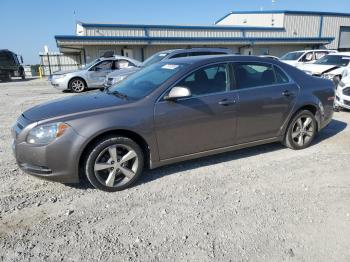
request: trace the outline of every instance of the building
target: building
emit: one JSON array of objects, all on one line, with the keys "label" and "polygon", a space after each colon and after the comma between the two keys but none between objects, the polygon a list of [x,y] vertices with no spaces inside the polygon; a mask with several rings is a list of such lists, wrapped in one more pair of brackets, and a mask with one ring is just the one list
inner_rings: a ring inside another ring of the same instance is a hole
[{"label": "building", "polygon": [[117,54],[132,57],[139,60],[143,60],[159,51],[167,49],[193,47],[225,47],[230,48],[235,52],[248,55],[259,55],[268,54],[278,56],[292,50],[319,48],[324,48],[343,50],[350,50],[350,14],[340,13],[293,11],[253,11],[249,12],[231,12],[220,19],[213,25],[207,26],[181,25],[161,25],[127,24],[77,23],[76,28],[76,35],[55,35],[56,42],[60,52],[67,54],[79,54],[82,63],[87,63],[100,56],[107,51],[113,51]]}]

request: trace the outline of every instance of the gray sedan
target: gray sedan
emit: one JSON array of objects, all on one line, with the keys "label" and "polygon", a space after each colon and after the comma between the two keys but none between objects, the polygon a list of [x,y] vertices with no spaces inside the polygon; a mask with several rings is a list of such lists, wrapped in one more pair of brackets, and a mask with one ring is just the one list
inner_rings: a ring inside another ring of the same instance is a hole
[{"label": "gray sedan", "polygon": [[282,142],[285,146],[297,150],[310,146],[317,133],[331,122],[333,114],[334,90],[332,81],[310,76],[289,65],[272,59],[249,56],[209,56],[174,59],[160,62],[145,68],[134,74],[119,84],[108,89],[53,101],[37,106],[26,111],[19,117],[13,129],[13,149],[19,167],[27,173],[43,178],[66,183],[79,182],[80,177],[86,177],[94,187],[107,191],[115,191],[125,189],[134,183],[140,176],[144,167],[152,168],[191,159],[272,142]]},{"label": "gray sedan", "polygon": [[66,71],[59,71],[52,74],[49,78],[49,80],[54,87],[62,91],[66,90],[70,90],[74,92],[79,93],[91,88],[102,88],[106,75],[114,71],[130,68],[134,68],[142,64],[138,61],[127,57],[115,55],[115,56],[104,58],[100,58],[95,60],[89,64],[78,70]]}]

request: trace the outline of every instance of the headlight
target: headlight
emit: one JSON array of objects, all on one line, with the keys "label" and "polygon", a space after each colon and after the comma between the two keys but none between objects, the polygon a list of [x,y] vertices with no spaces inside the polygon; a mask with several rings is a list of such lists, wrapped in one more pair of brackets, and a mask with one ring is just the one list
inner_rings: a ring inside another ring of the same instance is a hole
[{"label": "headlight", "polygon": [[66,74],[62,74],[60,75],[53,75],[53,77],[51,78],[60,79],[66,77]]},{"label": "headlight", "polygon": [[61,123],[55,123],[46,125],[42,125],[34,127],[29,133],[26,139],[28,143],[33,144],[37,144],[41,145],[48,144],[58,137],[62,136],[66,130],[70,127],[68,124],[63,123],[59,122]]},{"label": "headlight", "polygon": [[322,77],[328,79],[334,79],[332,78],[336,75],[330,74],[323,74]]},{"label": "headlight", "polygon": [[306,74],[311,75],[312,75],[312,72],[310,71],[304,71]]}]

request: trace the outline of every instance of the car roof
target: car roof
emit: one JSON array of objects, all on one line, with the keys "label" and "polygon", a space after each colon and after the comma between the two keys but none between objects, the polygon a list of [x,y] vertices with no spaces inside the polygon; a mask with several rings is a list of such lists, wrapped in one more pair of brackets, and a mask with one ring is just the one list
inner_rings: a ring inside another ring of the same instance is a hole
[{"label": "car roof", "polygon": [[339,52],[337,53],[332,53],[328,55],[331,55],[346,56],[350,56],[350,52]]},{"label": "car roof", "polygon": [[237,61],[242,62],[248,62],[252,61],[257,62],[263,62],[267,63],[278,62],[278,60],[275,60],[270,58],[255,56],[233,55],[207,55],[203,56],[193,56],[180,58],[176,58],[169,60],[165,60],[160,63],[167,64],[177,63],[182,64],[180,63],[187,64],[194,64],[192,65],[203,64],[221,62],[233,62]]},{"label": "car roof", "polygon": [[331,53],[337,52],[336,50],[324,49],[310,49],[308,50],[299,50],[291,51],[288,53],[299,52],[307,52],[316,51],[320,51],[323,52],[321,51],[333,52]]},{"label": "car roof", "polygon": [[112,55],[114,56],[106,57],[100,57],[99,60],[101,61],[113,59],[115,60],[120,59],[124,59],[132,62],[136,64],[141,64],[141,62],[135,59],[129,57],[117,55]]},{"label": "car roof", "polygon": [[195,48],[190,48],[174,49],[164,50],[157,53],[159,53],[176,54],[181,53],[198,52],[205,52],[203,51],[210,52],[223,52],[229,54],[233,54],[233,52],[232,50],[228,48],[212,47],[193,47]]}]

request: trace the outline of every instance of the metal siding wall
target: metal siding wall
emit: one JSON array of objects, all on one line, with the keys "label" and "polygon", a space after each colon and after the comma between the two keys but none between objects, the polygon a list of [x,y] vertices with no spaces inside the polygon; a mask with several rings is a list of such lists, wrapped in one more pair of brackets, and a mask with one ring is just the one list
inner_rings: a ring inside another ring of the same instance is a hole
[{"label": "metal siding wall", "polygon": [[335,37],[336,39],[330,44],[326,46],[327,48],[332,49],[338,49],[339,41],[339,34],[340,26],[350,26],[350,17],[346,17],[328,16],[324,16],[323,21],[323,25],[322,36],[325,37]]},{"label": "metal siding wall", "polygon": [[92,28],[87,28],[86,31],[86,35],[89,36],[122,36],[141,37],[145,36],[145,32],[143,28],[124,28],[112,27],[102,28],[94,27]]},{"label": "metal siding wall", "polygon": [[[276,32],[270,31],[250,31],[252,32],[247,31],[246,34],[247,37],[272,37],[270,38],[277,37],[318,37],[319,32],[320,20],[319,16],[297,15],[285,15],[284,22],[285,31],[280,31]],[[296,34],[293,33],[296,32]]]},{"label": "metal siding wall", "polygon": [[48,54],[40,54],[41,65],[43,69],[43,75],[47,76],[48,75],[50,74],[50,67],[51,69],[51,73],[55,73],[53,72],[64,70],[62,71],[71,70],[76,70],[80,65],[80,55],[78,54],[66,54],[50,53]]},{"label": "metal siding wall", "polygon": [[241,31],[239,30],[234,31],[232,30],[219,30],[189,29],[160,29],[154,28],[156,29],[149,29],[149,36],[152,37],[241,37],[243,36]]},{"label": "metal siding wall", "polygon": [[254,46],[253,49],[253,55],[263,55],[264,48],[269,50],[269,55],[280,57],[286,53],[292,51],[298,50],[302,50],[307,49],[307,45],[303,44],[297,44],[295,45],[270,45]]}]

